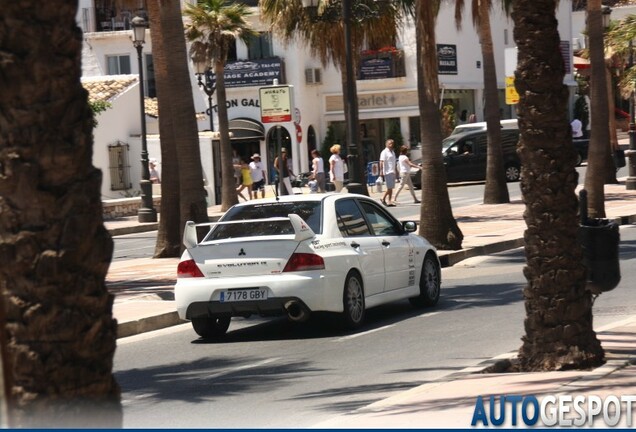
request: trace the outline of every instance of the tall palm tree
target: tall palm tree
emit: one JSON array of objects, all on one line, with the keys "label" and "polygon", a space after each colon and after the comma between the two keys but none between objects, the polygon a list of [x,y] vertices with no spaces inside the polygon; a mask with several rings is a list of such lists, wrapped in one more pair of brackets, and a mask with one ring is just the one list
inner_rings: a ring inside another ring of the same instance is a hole
[{"label": "tall palm tree", "polygon": [[578,220],[578,203],[575,191],[578,181],[575,165],[576,153],[572,144],[567,105],[568,91],[563,82],[565,67],[559,48],[560,42],[555,11],[558,0],[513,0],[514,37],[518,50],[518,60],[514,83],[521,98],[517,107],[521,135],[519,149],[522,165],[521,188],[526,208],[524,216],[528,228],[524,232],[526,261],[524,272],[527,282],[524,292],[526,315],[523,342],[519,352],[520,367],[524,370],[557,370],[592,367],[603,363],[604,352],[592,327],[592,294],[586,287],[586,270],[582,263],[582,250],[577,240]]},{"label": "tall palm tree", "polygon": [[204,222],[208,220],[198,135],[191,85],[180,4],[180,0],[160,0],[148,2],[148,8],[153,46],[153,54],[160,120],[159,124],[163,165],[162,178],[161,215],[155,251],[155,258],[179,256],[182,247],[182,234],[186,221]]},{"label": "tall palm tree", "polygon": [[604,186],[607,175],[610,148],[608,144],[610,140],[609,130],[608,93],[606,83],[606,73],[604,49],[604,31],[602,23],[601,0],[587,0],[587,30],[588,34],[591,70],[591,78],[590,95],[592,116],[591,121],[591,132],[589,146],[588,166],[585,178],[585,188],[588,193],[588,212],[591,218],[605,218],[604,197]]},{"label": "tall palm tree", "polygon": [[[298,41],[307,45],[312,55],[318,58],[324,67],[332,64],[341,71],[341,80],[345,118],[347,125],[350,121],[350,110],[357,114],[357,100],[347,99],[348,89],[357,94],[357,86],[356,77],[348,77],[346,72],[347,50],[345,43],[343,9],[342,0],[318,1],[317,8],[304,8],[302,0],[260,0],[260,11],[262,19],[269,22],[274,30],[285,42]],[[374,0],[350,0],[353,18],[349,25],[351,42],[350,51],[352,55],[353,71],[357,70],[360,58],[360,53],[365,43],[371,46],[384,46],[395,43],[402,20],[407,14],[412,13],[413,0],[399,0],[378,2]],[[357,172],[364,172],[363,159],[357,156]],[[353,119],[353,135],[359,135],[357,121]],[[355,138],[347,137],[349,141],[355,142]],[[366,182],[362,186],[366,189]]]},{"label": "tall palm tree", "polygon": [[185,37],[191,43],[190,54],[195,59],[200,59],[211,62],[215,73],[219,128],[222,177],[222,191],[221,210],[225,211],[238,202],[238,197],[235,189],[234,170],[232,163],[232,151],[229,133],[229,123],[226,102],[227,98],[224,77],[224,72],[230,46],[238,39],[247,43],[256,33],[251,27],[247,20],[251,13],[248,7],[241,3],[235,3],[224,0],[198,0],[196,4],[186,4],[184,14],[189,20],[185,26]]},{"label": "tall palm tree", "polygon": [[30,35],[24,38],[0,37],[0,125],[0,262],[0,296],[6,321],[0,330],[3,368],[10,371],[9,427],[24,428],[95,427],[118,428],[122,425],[120,390],[112,373],[117,326],[112,314],[113,297],[106,288],[105,279],[113,249],[113,242],[103,224],[100,190],[102,175],[92,164],[92,140],[93,118],[87,95],[80,82],[82,37],[76,22],[77,2],[53,0],[38,8],[27,7],[21,2],[1,0],[2,22],[0,32],[4,33],[10,21],[12,33]]},{"label": "tall palm tree", "polygon": [[[472,0],[472,20],[478,34],[482,52],[485,105],[485,118],[487,125],[487,163],[486,180],[483,199],[485,204],[493,204],[508,203],[510,200],[504,168],[504,160],[501,142],[501,133],[499,107],[499,99],[493,41],[491,31],[490,16],[493,0]],[[461,28],[462,13],[464,6],[464,0],[456,0],[456,28]],[[511,0],[502,0],[502,5],[508,14]]]},{"label": "tall palm tree", "polygon": [[439,249],[452,250],[460,249],[463,239],[463,235],[453,216],[446,180],[446,174],[443,159],[441,143],[443,138],[442,134],[440,112],[438,108],[440,96],[435,28],[436,20],[440,4],[439,0],[417,2],[415,19],[417,48],[418,96],[420,116],[420,124],[422,148],[422,191],[426,191],[422,196],[420,214],[420,233]]}]

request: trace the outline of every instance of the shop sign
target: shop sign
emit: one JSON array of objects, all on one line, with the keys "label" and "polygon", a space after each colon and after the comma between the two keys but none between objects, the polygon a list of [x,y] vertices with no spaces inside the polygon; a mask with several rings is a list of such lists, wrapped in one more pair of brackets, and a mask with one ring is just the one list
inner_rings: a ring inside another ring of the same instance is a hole
[{"label": "shop sign", "polygon": [[443,75],[458,75],[457,60],[457,52],[456,45],[452,44],[437,44],[438,70],[438,74]]},{"label": "shop sign", "polygon": [[[282,73],[282,61],[278,56],[266,59],[257,59],[241,61],[228,62],[225,66],[224,79],[225,77],[225,87],[229,88],[271,85],[275,78],[283,82]],[[215,82],[215,74],[210,70],[205,78],[214,85]]]}]

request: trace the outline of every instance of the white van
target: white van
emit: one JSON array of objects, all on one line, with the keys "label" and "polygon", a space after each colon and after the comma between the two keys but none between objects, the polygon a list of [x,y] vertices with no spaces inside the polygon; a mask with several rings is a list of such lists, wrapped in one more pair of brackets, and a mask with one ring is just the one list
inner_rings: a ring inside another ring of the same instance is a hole
[{"label": "white van", "polygon": [[[475,123],[468,123],[459,125],[455,127],[450,136],[461,133],[480,130],[486,130],[487,126],[486,122],[477,122]],[[517,119],[507,119],[505,120],[501,120],[500,122],[502,129],[518,129],[518,123]]]}]

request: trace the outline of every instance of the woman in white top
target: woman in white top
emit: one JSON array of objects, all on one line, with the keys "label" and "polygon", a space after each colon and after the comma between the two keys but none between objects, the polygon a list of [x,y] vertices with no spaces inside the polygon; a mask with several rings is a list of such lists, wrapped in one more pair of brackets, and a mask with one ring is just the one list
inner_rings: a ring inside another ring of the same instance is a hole
[{"label": "woman in white top", "polygon": [[344,164],[342,159],[339,154],[341,147],[339,144],[334,144],[330,149],[332,155],[329,160],[330,164],[330,181],[334,184],[336,192],[341,192],[344,182]]},{"label": "woman in white top", "polygon": [[311,153],[313,158],[312,161],[312,174],[317,183],[318,191],[323,194],[326,190],[326,181],[324,167],[324,162],[318,151],[315,148]]},{"label": "woman in white top", "polygon": [[408,149],[405,145],[400,148],[400,155],[398,159],[398,163],[400,171],[401,177],[401,183],[399,188],[396,193],[394,202],[397,202],[397,199],[401,191],[407,184],[415,203],[420,203],[415,194],[410,174],[410,169],[411,167],[420,169],[421,167],[411,162],[407,155]]}]

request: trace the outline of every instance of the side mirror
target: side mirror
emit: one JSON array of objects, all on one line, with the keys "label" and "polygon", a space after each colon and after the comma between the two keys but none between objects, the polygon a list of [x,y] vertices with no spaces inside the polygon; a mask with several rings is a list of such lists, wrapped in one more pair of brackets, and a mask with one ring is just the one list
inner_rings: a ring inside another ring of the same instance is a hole
[{"label": "side mirror", "polygon": [[415,232],[417,229],[417,223],[413,221],[406,221],[401,225],[403,225],[403,229],[407,232]]}]

